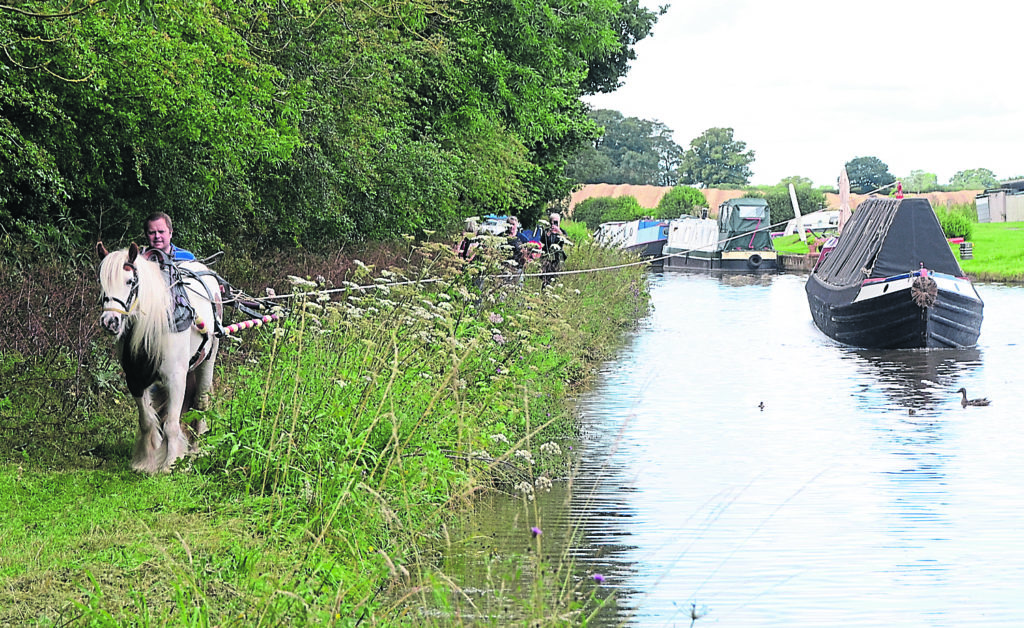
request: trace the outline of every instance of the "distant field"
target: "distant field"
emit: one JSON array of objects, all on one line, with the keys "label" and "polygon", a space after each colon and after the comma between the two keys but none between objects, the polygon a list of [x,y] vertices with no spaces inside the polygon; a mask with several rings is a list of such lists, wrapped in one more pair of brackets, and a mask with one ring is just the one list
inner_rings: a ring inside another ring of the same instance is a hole
[{"label": "distant field", "polygon": [[[1024,221],[1011,223],[978,223],[973,226],[973,234],[971,240],[973,244],[973,259],[961,261],[961,266],[966,273],[976,280],[983,281],[1001,281],[1024,282]],[[954,248],[955,253],[959,252],[959,248]]]}]

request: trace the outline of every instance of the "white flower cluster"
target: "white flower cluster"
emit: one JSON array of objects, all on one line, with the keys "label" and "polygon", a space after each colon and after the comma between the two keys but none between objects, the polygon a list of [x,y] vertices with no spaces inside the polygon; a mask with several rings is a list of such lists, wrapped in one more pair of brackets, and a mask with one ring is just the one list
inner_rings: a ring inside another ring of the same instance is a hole
[{"label": "white flower cluster", "polygon": [[539,448],[541,453],[554,456],[558,456],[562,453],[560,448],[558,444],[553,442],[548,442],[543,444]]},{"label": "white flower cluster", "polygon": [[508,438],[503,434],[499,433],[490,436],[491,440],[496,443],[499,442],[507,444],[509,443]]},{"label": "white flower cluster", "polygon": [[528,464],[534,464],[534,459],[532,453],[528,450],[517,450],[515,453],[515,457],[524,459]]},{"label": "white flower cluster", "polygon": [[538,476],[535,481],[535,485],[538,490],[542,490],[546,492],[550,492],[552,488],[552,481],[545,476]]},{"label": "white flower cluster", "polygon": [[527,500],[531,502],[534,498],[534,488],[532,484],[526,481],[524,481],[514,486],[514,490]]}]

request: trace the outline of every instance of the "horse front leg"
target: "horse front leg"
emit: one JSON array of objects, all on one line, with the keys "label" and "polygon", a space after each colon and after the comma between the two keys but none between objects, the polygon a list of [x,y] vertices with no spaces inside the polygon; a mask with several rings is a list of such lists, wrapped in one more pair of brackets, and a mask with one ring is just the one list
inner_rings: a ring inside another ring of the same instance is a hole
[{"label": "horse front leg", "polygon": [[176,461],[187,453],[189,444],[181,428],[180,423],[185,392],[185,372],[169,374],[165,387],[167,396],[166,402],[161,417],[164,439],[163,444],[165,448],[161,470],[170,471]]},{"label": "horse front leg", "polygon": [[140,397],[134,397],[139,413],[138,419],[139,427],[137,437],[133,449],[131,468],[137,471],[151,474],[158,473],[163,463],[162,448],[164,439],[164,435],[160,427],[160,420],[153,403],[151,388],[146,388]]}]

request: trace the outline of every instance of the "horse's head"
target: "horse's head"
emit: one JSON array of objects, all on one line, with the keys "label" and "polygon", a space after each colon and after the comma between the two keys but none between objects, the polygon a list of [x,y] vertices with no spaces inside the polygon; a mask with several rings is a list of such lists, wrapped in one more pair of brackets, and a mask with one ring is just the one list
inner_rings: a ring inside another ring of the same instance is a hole
[{"label": "horse's head", "polygon": [[97,245],[97,253],[100,258],[99,277],[101,289],[100,303],[103,308],[100,319],[101,325],[109,332],[119,336],[126,330],[128,317],[132,314],[138,305],[139,293],[139,273],[136,263],[139,253],[139,247],[134,243],[125,251],[109,252],[100,241]]}]

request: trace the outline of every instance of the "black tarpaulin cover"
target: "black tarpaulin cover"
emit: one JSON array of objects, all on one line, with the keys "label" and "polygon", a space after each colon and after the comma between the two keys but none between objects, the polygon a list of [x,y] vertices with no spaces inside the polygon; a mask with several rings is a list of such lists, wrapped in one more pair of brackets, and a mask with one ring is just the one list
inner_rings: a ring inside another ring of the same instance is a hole
[{"label": "black tarpaulin cover", "polygon": [[830,251],[815,273],[822,282],[838,287],[856,285],[868,278],[882,278],[919,270],[922,265],[930,271],[959,276],[963,273],[945,237],[939,222],[927,199],[921,198],[892,199],[888,198],[870,198],[860,204],[846,225],[835,249]]}]

